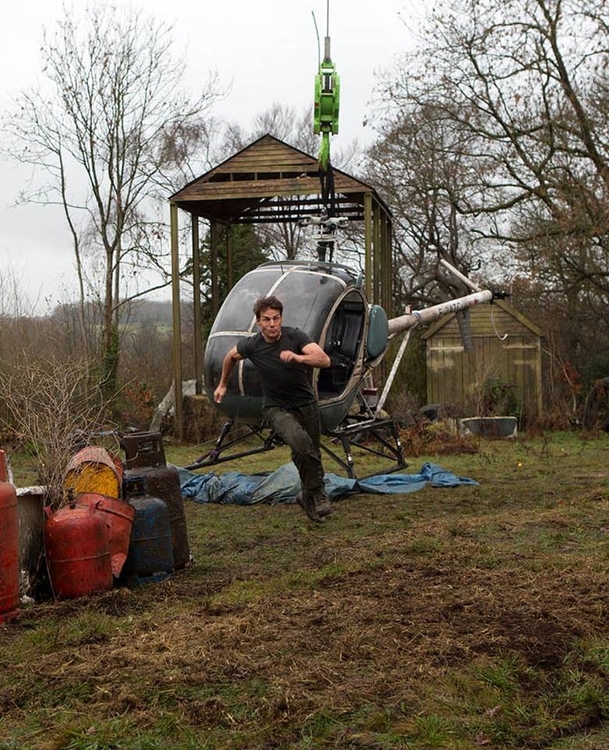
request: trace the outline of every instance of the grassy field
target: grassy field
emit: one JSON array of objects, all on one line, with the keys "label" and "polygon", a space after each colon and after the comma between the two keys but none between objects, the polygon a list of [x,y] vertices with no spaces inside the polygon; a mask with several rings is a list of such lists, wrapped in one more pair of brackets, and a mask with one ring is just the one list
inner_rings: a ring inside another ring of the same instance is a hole
[{"label": "grassy field", "polygon": [[[609,648],[609,437],[564,433],[502,441],[405,438],[410,474],[429,460],[480,485],[425,489],[406,495],[354,495],[336,502],[336,511],[324,526],[311,525],[297,505],[204,505],[185,502],[193,564],[164,582],[64,602],[39,602],[25,606],[19,619],[0,626],[0,747],[4,750],[218,749],[247,750],[338,748],[345,750],[546,748],[550,750],[607,750],[609,744]],[[281,450],[215,469],[248,473],[279,467],[288,457]],[[198,455],[198,447],[167,447],[168,461],[185,466]]]}]

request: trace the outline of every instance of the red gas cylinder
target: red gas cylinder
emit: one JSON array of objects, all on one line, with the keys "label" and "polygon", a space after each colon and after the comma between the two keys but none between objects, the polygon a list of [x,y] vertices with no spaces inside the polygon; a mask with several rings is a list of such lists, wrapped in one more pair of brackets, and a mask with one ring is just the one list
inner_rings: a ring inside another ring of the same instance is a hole
[{"label": "red gas cylinder", "polygon": [[95,493],[83,493],[76,495],[75,504],[88,507],[92,510],[100,514],[107,527],[113,575],[119,577],[129,551],[135,508],[128,502]]},{"label": "red gas cylinder", "polygon": [[7,477],[6,464],[4,451],[0,450],[0,623],[18,614],[19,604],[19,538],[17,500],[15,488],[6,481]]},{"label": "red gas cylinder", "polygon": [[49,574],[54,594],[58,597],[74,598],[98,591],[109,590],[113,585],[113,577],[107,525],[99,514],[87,507],[72,505],[58,509],[45,523],[45,545]]}]

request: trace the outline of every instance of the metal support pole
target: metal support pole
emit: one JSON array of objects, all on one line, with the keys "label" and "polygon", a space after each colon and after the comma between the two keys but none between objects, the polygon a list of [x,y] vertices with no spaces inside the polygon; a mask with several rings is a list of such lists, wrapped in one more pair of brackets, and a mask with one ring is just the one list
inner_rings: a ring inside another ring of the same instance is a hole
[{"label": "metal support pole", "polygon": [[469,279],[451,264],[444,259],[440,259],[440,264],[444,266],[452,274],[457,278],[463,282],[468,288],[475,292],[482,291],[481,287],[473,282]]},{"label": "metal support pole", "polygon": [[401,362],[411,335],[411,330],[406,330],[401,342],[400,346],[392,365],[389,375],[386,380],[383,390],[379,398],[375,411],[376,416],[380,415],[390,391],[398,369]]}]

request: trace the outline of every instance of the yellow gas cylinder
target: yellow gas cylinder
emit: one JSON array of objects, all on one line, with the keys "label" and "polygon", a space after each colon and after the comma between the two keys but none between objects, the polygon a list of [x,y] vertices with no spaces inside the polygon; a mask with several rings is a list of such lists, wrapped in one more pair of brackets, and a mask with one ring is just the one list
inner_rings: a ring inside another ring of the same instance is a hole
[{"label": "yellow gas cylinder", "polygon": [[75,496],[82,493],[95,493],[117,499],[121,497],[123,474],[123,465],[119,458],[111,456],[105,448],[98,446],[86,446],[73,456],[69,462],[65,471],[63,485],[65,490],[71,493]]}]

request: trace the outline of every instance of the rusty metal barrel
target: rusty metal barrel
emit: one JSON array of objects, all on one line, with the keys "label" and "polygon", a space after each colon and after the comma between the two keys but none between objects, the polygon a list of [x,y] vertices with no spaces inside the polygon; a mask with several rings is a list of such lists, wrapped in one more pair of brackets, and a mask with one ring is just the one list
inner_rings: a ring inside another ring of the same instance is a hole
[{"label": "rusty metal barrel", "polygon": [[86,446],[75,454],[70,460],[65,470],[63,483],[65,490],[70,492],[75,496],[80,493],[93,492],[101,494],[107,497],[120,498],[122,489],[123,469],[122,463],[118,457],[112,455],[104,448],[100,446]]}]

